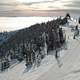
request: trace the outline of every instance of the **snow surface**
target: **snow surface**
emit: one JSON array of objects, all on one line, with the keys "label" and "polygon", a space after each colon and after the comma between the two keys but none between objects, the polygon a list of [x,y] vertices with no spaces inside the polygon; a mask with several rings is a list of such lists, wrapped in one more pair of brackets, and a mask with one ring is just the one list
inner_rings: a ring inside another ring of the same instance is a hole
[{"label": "snow surface", "polygon": [[[49,55],[50,54],[51,55],[46,56],[42,61],[40,66],[39,67],[33,66],[28,72],[25,66],[25,61],[21,62],[22,63],[18,63],[13,67],[8,68],[10,69],[3,71],[5,72],[0,73],[0,80],[80,80],[80,52],[79,54],[80,50],[80,40],[78,36],[76,39],[73,39],[73,32],[71,32],[71,28],[69,28],[69,25],[67,25],[63,26],[63,27],[66,33],[66,37],[67,43],[66,42],[67,49],[64,49],[64,48],[59,52],[60,56],[60,62],[62,65],[60,68],[59,65],[56,60],[54,56],[55,51],[50,51]],[[69,23],[73,25],[72,21],[71,23],[70,21]]]}]

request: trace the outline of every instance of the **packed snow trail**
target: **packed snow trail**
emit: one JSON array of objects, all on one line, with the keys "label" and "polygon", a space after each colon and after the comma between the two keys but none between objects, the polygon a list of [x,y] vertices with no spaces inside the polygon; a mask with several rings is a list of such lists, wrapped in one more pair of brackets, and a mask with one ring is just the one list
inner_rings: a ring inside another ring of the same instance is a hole
[{"label": "packed snow trail", "polygon": [[[63,60],[61,60],[63,64],[61,68],[58,67],[57,64],[52,66],[52,68],[47,72],[43,75],[38,78],[37,80],[54,80],[52,79],[57,80],[77,80],[77,76],[80,76],[79,73],[80,75],[79,70],[80,72],[80,52],[79,54],[80,48],[80,42],[74,41],[73,40],[74,44],[73,42],[74,45],[71,45],[74,47],[66,51],[65,55],[61,58]],[[80,77],[79,78],[80,80]]]}]

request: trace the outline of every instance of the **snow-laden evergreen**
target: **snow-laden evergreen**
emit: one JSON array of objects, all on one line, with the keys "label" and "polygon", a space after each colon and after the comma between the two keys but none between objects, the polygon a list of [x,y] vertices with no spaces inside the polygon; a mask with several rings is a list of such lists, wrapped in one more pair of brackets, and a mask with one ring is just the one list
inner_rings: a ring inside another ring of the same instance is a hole
[{"label": "snow-laden evergreen", "polygon": [[[61,26],[64,31],[65,31],[66,37],[66,41],[65,45],[61,47],[59,53],[58,51],[59,57],[59,63],[56,59],[54,55],[55,55],[55,50],[50,51],[49,54],[50,55],[47,55],[47,51],[46,49],[47,47],[45,42],[45,49],[44,47],[42,54],[44,51],[46,56],[41,60],[43,61],[39,60],[41,58],[40,57],[38,54],[38,57],[36,58],[36,62],[33,65],[33,67],[27,69],[25,65],[25,60],[21,62],[21,63],[17,61],[16,63],[10,66],[11,67],[6,70],[0,73],[0,80],[54,80],[52,79],[57,80],[79,80],[80,78],[80,67],[79,69],[80,65],[79,63],[80,59],[80,52],[79,54],[80,48],[80,44],[79,46],[80,42],[79,35],[75,37],[77,38],[73,39],[74,33],[74,29],[72,32],[72,28],[75,29],[75,20],[74,19],[69,21],[69,22],[70,23],[63,26]],[[41,62],[39,65],[41,66],[38,66],[38,62],[38,61],[42,61]],[[45,34],[46,33],[42,34],[45,35]],[[36,56],[37,56],[37,52],[38,53],[37,51]],[[40,58],[39,59],[38,59],[37,58]],[[35,65],[36,63],[37,65]],[[72,26],[74,27],[71,27]]]}]

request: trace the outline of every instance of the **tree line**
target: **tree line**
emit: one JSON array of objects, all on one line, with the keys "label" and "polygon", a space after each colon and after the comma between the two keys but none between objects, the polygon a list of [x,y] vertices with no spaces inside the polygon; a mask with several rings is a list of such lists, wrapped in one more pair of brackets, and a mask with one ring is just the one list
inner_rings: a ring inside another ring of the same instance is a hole
[{"label": "tree line", "polygon": [[[38,64],[39,67],[41,60],[42,59],[46,56],[44,55],[48,55],[48,53],[50,50],[54,50],[58,49],[65,43],[65,39],[64,34],[62,29],[63,28],[59,26],[66,24],[67,22],[68,24],[68,18],[69,20],[70,16],[69,14],[65,14],[67,15],[64,18],[60,18],[62,17],[56,19],[56,20],[49,21],[45,23],[37,24],[33,25],[28,28],[23,29],[16,32],[16,34],[12,36],[5,42],[1,45],[0,46],[0,58],[8,58],[10,55],[11,60],[14,59],[18,59],[16,60],[21,61],[25,59],[26,61],[26,66],[28,65],[32,65],[34,62]],[[44,48],[46,47],[46,52]],[[44,51],[43,53],[40,51]]]}]

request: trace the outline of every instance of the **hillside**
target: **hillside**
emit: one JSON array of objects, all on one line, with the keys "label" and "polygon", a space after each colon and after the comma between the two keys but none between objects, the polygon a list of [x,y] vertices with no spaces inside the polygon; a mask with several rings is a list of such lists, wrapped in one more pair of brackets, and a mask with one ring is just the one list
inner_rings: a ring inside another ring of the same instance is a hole
[{"label": "hillside", "polygon": [[[28,28],[22,29],[18,31],[13,35],[7,39],[8,40],[2,43],[4,44],[0,45],[1,53],[2,55],[3,53],[5,57],[5,54],[9,54],[9,51],[13,49],[13,50],[17,51],[14,49],[18,49],[19,47],[19,49],[23,46],[21,45],[26,45],[27,47],[27,44],[32,42],[35,38],[38,39],[45,31],[48,35],[50,33],[52,28],[54,28],[55,32],[56,30],[59,26],[59,25],[63,25],[67,23],[67,19],[65,16],[64,18],[60,19],[62,18],[59,18],[55,20],[49,21],[45,23],[36,24],[31,26]],[[22,52],[17,52],[20,53]]]},{"label": "hillside", "polygon": [[57,62],[57,61],[54,56],[55,53],[54,50],[50,51],[49,54],[51,55],[46,56],[42,61],[40,66],[39,67],[35,66],[34,68],[34,66],[28,71],[25,66],[25,61],[21,62],[22,63],[17,63],[14,67],[12,66],[7,70],[2,73],[0,73],[0,79],[2,80],[6,80],[4,79],[9,80],[54,80],[52,79],[57,80],[79,80],[80,78],[80,61],[79,63],[80,59],[80,55],[79,50],[80,52],[80,47],[79,42],[80,44],[80,40],[79,36],[77,37],[75,38],[77,39],[73,39],[74,31],[71,31],[71,30],[70,26],[73,25],[75,29],[75,24],[72,23],[76,23],[74,21],[70,21],[69,24],[69,25],[62,26],[65,30],[66,34],[67,46],[66,44],[67,48],[67,49],[64,48],[59,52],[60,56],[60,63],[62,63],[62,65],[60,68],[58,63]]}]

